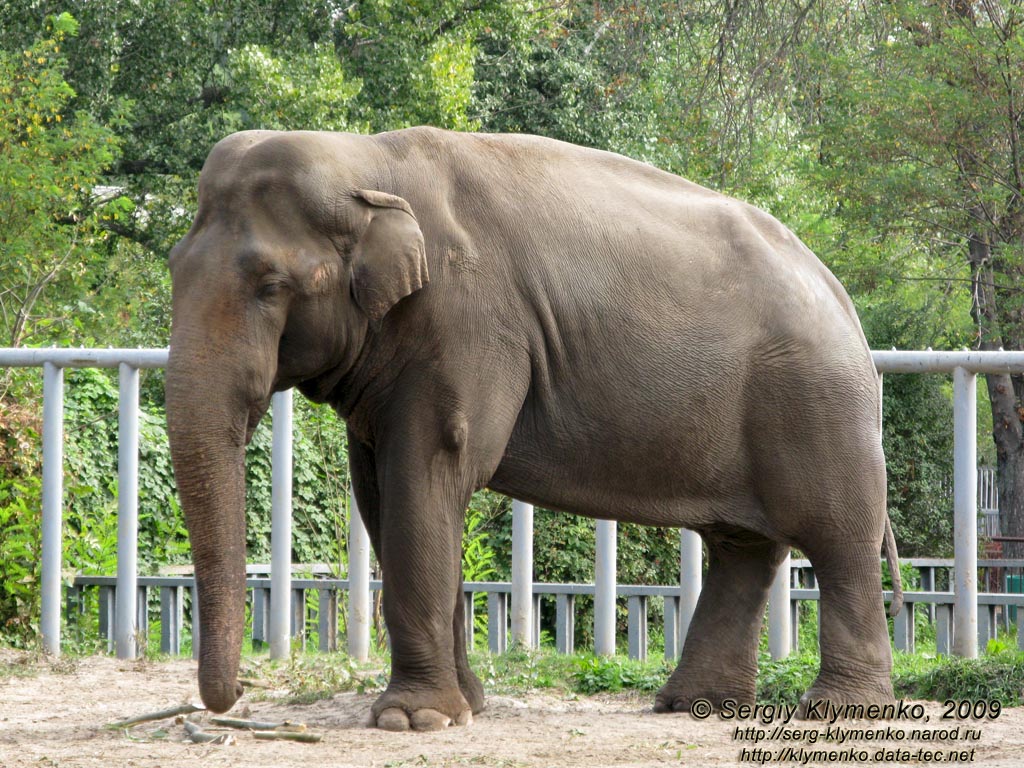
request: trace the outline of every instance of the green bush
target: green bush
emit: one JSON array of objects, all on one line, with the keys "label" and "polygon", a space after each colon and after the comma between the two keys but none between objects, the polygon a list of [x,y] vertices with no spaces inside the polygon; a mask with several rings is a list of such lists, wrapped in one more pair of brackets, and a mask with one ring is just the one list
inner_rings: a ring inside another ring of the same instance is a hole
[{"label": "green bush", "polygon": [[948,699],[998,701],[1005,706],[1019,706],[1024,704],[1024,653],[1006,649],[994,653],[986,654],[975,660],[949,656],[931,660],[912,654],[896,654],[894,688],[897,696],[944,701]]},{"label": "green bush", "polygon": [[792,704],[798,701],[803,694],[812,684],[818,673],[819,659],[816,650],[811,651],[805,650],[798,654],[781,661],[772,661],[765,652],[761,654],[757,684],[757,700],[764,703],[777,704]]},{"label": "green bush", "polygon": [[947,481],[951,474],[953,449],[952,440],[952,407],[948,381],[939,376],[902,374],[885,377],[883,405],[883,444],[887,461],[888,491],[888,509],[901,557],[944,557],[952,555],[952,497]]},{"label": "green bush", "polygon": [[[894,653],[893,687],[896,697],[942,701],[949,700],[996,700],[1006,707],[1024,705],[1024,654],[1014,650],[1004,650],[973,659],[946,656],[937,657],[920,654]],[[758,678],[758,702],[795,704],[813,682],[818,672],[819,659],[816,653],[806,651],[781,661],[772,661],[762,653]]]},{"label": "green bush", "polygon": [[625,689],[648,693],[657,691],[665,682],[671,671],[667,663],[649,663],[619,657],[583,656],[577,659],[573,683],[575,690],[585,694],[620,691]]},{"label": "green bush", "polygon": [[0,637],[15,647],[25,647],[32,644],[37,634],[40,598],[39,579],[39,566],[41,557],[41,484],[38,476],[19,479],[0,479]]}]

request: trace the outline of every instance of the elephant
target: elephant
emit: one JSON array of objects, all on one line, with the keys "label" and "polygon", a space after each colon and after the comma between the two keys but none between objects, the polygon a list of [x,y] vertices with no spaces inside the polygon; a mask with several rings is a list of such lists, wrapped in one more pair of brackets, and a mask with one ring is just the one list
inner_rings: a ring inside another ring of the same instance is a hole
[{"label": "elephant", "polygon": [[655,697],[655,711],[688,711],[695,699],[753,701],[758,641],[770,583],[791,546],[810,557],[820,586],[820,670],[804,701],[891,702],[891,655],[881,583],[880,552],[897,557],[887,513],[879,380],[854,305],[836,278],[787,227],[755,207],[625,156],[535,136],[452,132],[420,126],[379,134],[249,131],[232,134],[213,146],[200,174],[196,217],[170,254],[172,325],[166,381],[166,410],[174,471],[191,543],[202,626],[198,675],[201,699],[211,711],[227,711],[242,693],[237,678],[244,622],[246,557],[244,451],[274,392],[294,387],[313,402],[330,404],[346,425],[353,491],[383,573],[383,611],[391,646],[390,683],[371,707],[373,725],[392,730],[430,730],[469,723],[484,707],[483,689],[466,658],[460,539],[469,497],[483,487],[567,513],[698,531],[706,546],[709,566],[677,667]]}]

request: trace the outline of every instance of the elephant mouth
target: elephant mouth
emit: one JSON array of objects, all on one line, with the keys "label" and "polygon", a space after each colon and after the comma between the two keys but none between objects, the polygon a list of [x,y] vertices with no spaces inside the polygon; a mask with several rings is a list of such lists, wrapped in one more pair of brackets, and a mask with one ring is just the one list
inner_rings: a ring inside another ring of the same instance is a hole
[{"label": "elephant mouth", "polygon": [[317,403],[323,403],[328,401],[339,385],[339,381],[343,378],[345,369],[343,366],[331,365],[318,372],[299,381],[294,384],[306,398]]},{"label": "elephant mouth", "polygon": [[267,397],[253,404],[249,407],[244,445],[248,445],[251,441],[257,427],[270,406],[271,398]]}]

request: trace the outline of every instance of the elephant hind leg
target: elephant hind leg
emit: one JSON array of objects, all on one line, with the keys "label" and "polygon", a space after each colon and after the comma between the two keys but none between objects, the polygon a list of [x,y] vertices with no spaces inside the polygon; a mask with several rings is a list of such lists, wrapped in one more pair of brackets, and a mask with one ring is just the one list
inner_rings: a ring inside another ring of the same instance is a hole
[{"label": "elephant hind leg", "polygon": [[885,703],[894,700],[891,681],[892,655],[883,602],[881,597],[880,542],[837,541],[830,547],[814,546],[802,547],[812,562],[820,590],[820,645],[821,664],[818,678],[801,700],[804,705],[811,701],[825,700],[837,703]]},{"label": "elephant hind leg", "polygon": [[665,685],[657,694],[654,709],[659,712],[688,711],[693,701],[702,697],[718,707],[726,698],[746,703],[754,702],[758,640],[769,589],[779,564],[789,548],[750,531],[710,529],[702,534],[709,552],[709,569],[685,641],[681,661]]}]

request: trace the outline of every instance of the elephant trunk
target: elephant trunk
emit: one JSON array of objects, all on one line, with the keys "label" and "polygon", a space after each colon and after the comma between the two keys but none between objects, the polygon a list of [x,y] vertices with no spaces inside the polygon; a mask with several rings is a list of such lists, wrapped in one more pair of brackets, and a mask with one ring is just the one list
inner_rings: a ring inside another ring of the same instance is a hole
[{"label": "elephant trunk", "polygon": [[220,713],[229,710],[243,692],[237,678],[244,627],[246,594],[245,447],[251,410],[220,362],[203,363],[203,356],[172,341],[166,384],[167,421],[173,465],[192,548],[200,619],[199,658],[199,683],[201,699],[209,710]]}]

